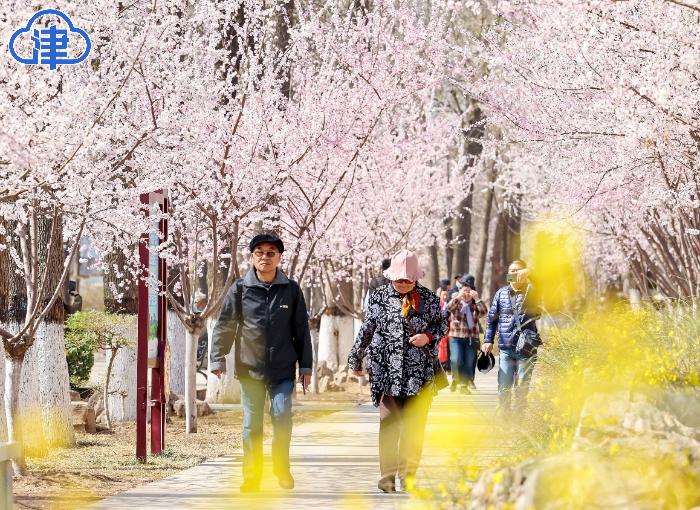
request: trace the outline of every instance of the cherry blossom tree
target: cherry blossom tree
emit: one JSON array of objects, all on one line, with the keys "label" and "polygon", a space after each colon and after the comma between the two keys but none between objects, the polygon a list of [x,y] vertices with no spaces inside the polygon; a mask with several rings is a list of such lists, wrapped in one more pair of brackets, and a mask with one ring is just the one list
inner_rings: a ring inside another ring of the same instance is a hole
[{"label": "cherry blossom tree", "polygon": [[697,152],[699,139],[697,63],[696,51],[699,7],[691,2],[638,2],[588,1],[579,3],[514,1],[490,2],[490,7],[497,17],[482,39],[472,42],[471,50],[489,70],[485,76],[462,76],[463,91],[485,104],[490,123],[503,128],[503,140],[491,140],[512,163],[510,186],[520,183],[530,216],[555,207],[562,215],[576,217],[590,234],[591,256],[602,278],[618,279],[629,272],[645,295],[660,293],[673,298],[697,298],[699,261]]}]

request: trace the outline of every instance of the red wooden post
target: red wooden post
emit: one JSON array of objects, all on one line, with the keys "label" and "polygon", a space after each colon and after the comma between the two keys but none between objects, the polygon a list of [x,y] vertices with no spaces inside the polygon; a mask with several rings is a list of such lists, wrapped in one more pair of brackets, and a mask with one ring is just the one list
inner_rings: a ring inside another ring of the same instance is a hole
[{"label": "red wooden post", "polygon": [[[145,462],[147,457],[147,411],[150,404],[151,418],[151,454],[161,454],[165,446],[166,397],[165,392],[165,351],[167,328],[167,309],[165,296],[155,294],[162,288],[161,283],[166,281],[166,264],[164,259],[154,260],[155,254],[148,250],[167,236],[167,220],[161,219],[158,225],[162,237],[157,239],[154,232],[143,233],[139,247],[139,257],[144,273],[138,284],[138,332],[137,355],[137,409],[136,456],[141,462]],[[167,200],[162,192],[141,194],[141,202],[144,207],[146,216],[150,216],[152,206],[157,205],[163,213],[167,213]],[[151,397],[149,403],[148,386],[148,372],[151,368]],[[148,344],[155,337],[157,344]],[[157,305],[157,311],[151,309],[153,305]]]},{"label": "red wooden post", "polygon": [[[137,371],[136,382],[137,388],[136,431],[136,456],[139,461],[145,462],[147,453],[147,437],[146,433],[147,421],[147,397],[148,345],[148,289],[145,280],[142,276],[138,283],[138,329],[137,352]],[[138,249],[141,267],[148,267],[148,234],[144,233],[141,237]],[[141,204],[148,208],[149,200],[149,194],[141,194]]]},{"label": "red wooden post", "polygon": [[[162,453],[165,447],[165,431],[166,405],[167,399],[165,393],[165,355],[167,328],[167,305],[165,296],[161,295],[158,299],[158,348],[156,364],[151,370],[151,452],[155,455]],[[167,280],[165,259],[160,258],[158,264],[158,280],[164,284]],[[164,240],[167,236],[167,225],[166,220],[162,219],[159,224],[159,228]],[[167,213],[167,200],[163,198],[159,201],[162,213]]]}]

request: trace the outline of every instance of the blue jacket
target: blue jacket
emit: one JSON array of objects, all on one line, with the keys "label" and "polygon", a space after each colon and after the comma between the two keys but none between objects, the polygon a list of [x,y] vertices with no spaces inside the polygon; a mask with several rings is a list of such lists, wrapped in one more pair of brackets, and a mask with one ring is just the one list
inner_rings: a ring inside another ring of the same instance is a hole
[{"label": "blue jacket", "polygon": [[539,307],[535,305],[536,298],[531,285],[527,297],[527,302],[523,303],[525,292],[516,292],[508,285],[501,288],[495,293],[487,318],[487,326],[484,343],[493,343],[497,331],[499,349],[509,349],[513,347],[513,334],[517,329],[511,297],[512,295],[517,307],[521,312],[520,319],[524,329],[538,330],[534,321],[541,316]]}]

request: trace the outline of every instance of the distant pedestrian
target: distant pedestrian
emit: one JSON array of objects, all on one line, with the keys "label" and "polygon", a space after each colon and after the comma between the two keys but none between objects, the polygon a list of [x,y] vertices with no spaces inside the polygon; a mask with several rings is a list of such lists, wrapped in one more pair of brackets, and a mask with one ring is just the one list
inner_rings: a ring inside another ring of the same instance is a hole
[{"label": "distant pedestrian", "polygon": [[478,319],[487,315],[487,309],[475,288],[475,278],[470,275],[463,275],[459,281],[461,285],[458,293],[448,302],[447,307],[450,313],[450,334],[449,341],[450,363],[453,377],[451,387],[452,392],[459,388],[462,393],[470,393],[475,386],[474,382],[477,358],[480,347],[480,339],[481,327]]},{"label": "distant pedestrian", "polygon": [[[515,260],[510,264],[506,278],[509,284],[499,289],[495,294],[488,314],[486,334],[482,350],[487,353],[492,351],[495,337],[498,333],[499,361],[498,386],[500,411],[507,415],[513,412],[521,412],[525,406],[530,382],[537,357],[537,347],[539,340],[536,323],[541,314],[532,285],[528,277],[530,273],[525,263],[521,260]],[[528,330],[527,334],[522,332]]]},{"label": "distant pedestrian", "polygon": [[212,335],[212,349],[209,370],[218,377],[227,370],[225,357],[234,345],[235,358],[234,375],[240,380],[243,406],[243,483],[240,488],[241,492],[259,491],[263,465],[263,417],[266,398],[270,399],[270,412],[273,429],[272,448],[273,470],[282,489],[292,489],[295,483],[290,470],[289,451],[292,428],[292,395],[295,384],[296,365],[299,365],[300,381],[305,388],[309,385],[312,366],[312,350],[306,305],[300,286],[278,269],[284,249],[282,241],[275,235],[257,235],[249,243],[253,266],[245,277],[236,281],[226,297]]},{"label": "distant pedestrian", "polygon": [[380,472],[379,489],[385,492],[395,492],[397,475],[400,491],[411,485],[419,465],[427,416],[435,389],[434,381],[437,358],[437,342],[445,333],[447,326],[440,309],[438,297],[430,290],[416,282],[425,275],[414,252],[402,250],[392,257],[390,267],[383,273],[392,283],[376,289],[371,295],[366,315],[348,359],[349,367],[359,376],[364,375],[363,360],[367,352],[369,363],[366,369],[369,374],[372,398],[380,413],[379,438]]},{"label": "distant pedestrian", "polygon": [[82,311],[83,303],[83,298],[79,293],[77,289],[77,282],[72,280],[68,282],[68,302],[64,302],[64,307],[65,315],[71,315],[76,313]]},{"label": "distant pedestrian", "polygon": [[436,293],[439,297],[440,296],[442,292],[449,292],[450,288],[450,283],[451,283],[449,279],[440,279],[438,289],[436,289]]},{"label": "distant pedestrian", "polygon": [[378,288],[388,284],[389,280],[385,277],[383,273],[388,269],[391,263],[391,258],[386,258],[382,260],[380,268],[380,274],[374,277],[370,280],[366,296],[363,305],[363,309],[366,311],[368,304],[370,300],[370,296],[373,291]]}]

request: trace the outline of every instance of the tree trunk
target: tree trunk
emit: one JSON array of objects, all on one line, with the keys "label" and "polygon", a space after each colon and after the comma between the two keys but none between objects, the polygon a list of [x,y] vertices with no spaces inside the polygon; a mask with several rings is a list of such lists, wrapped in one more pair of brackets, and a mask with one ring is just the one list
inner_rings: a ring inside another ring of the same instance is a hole
[{"label": "tree trunk", "polygon": [[75,440],[70,399],[70,384],[66,361],[64,327],[63,323],[58,323],[47,320],[42,323],[37,330],[34,346],[36,350],[38,361],[38,370],[36,374],[28,373],[27,367],[24,368],[27,376],[39,378],[39,396],[41,405],[44,434],[47,447],[64,447],[73,445]]},{"label": "tree trunk", "polygon": [[201,333],[201,329],[195,330],[186,329],[185,368],[185,421],[186,433],[197,433],[197,428],[196,386],[196,352],[198,339]]},{"label": "tree trunk", "polygon": [[[435,242],[428,247],[429,252],[430,265],[432,276],[432,280],[430,283],[433,290],[438,288],[439,284],[440,277],[439,258],[438,248]],[[449,278],[449,269],[447,277]]]},{"label": "tree trunk", "polygon": [[[43,431],[42,427],[36,425],[37,420],[35,415],[32,420],[29,416],[30,408],[36,413],[40,407],[37,372],[36,347],[32,346],[29,352],[19,347],[13,354],[6,351],[4,395],[3,402],[8,441],[13,437],[21,446],[23,456],[28,452],[40,454],[45,454]],[[19,273],[19,269],[12,258],[8,257],[6,261],[9,272],[9,285],[7,297],[7,311],[5,318],[8,331],[15,333],[20,330],[25,321],[27,306],[26,286],[23,276]],[[22,367],[26,364],[28,355],[33,357],[33,374],[29,377],[23,377]],[[20,247],[15,236],[13,248],[19,252]],[[8,230],[14,230],[16,223],[9,221]],[[28,445],[22,438],[31,438],[32,444]],[[34,431],[22,429],[33,425]],[[10,402],[15,406],[10,408]]]},{"label": "tree trunk", "polygon": [[115,358],[118,351],[117,349],[110,349],[109,355],[109,359],[106,370],[105,381],[103,389],[104,412],[105,416],[106,425],[108,429],[112,428],[111,422],[110,411],[110,391],[109,391],[111,379],[111,375]]},{"label": "tree trunk", "polygon": [[186,363],[185,359],[186,341],[186,331],[184,326],[177,316],[175,312],[169,309],[167,313],[167,321],[168,333],[167,338],[170,350],[169,375],[170,391],[178,395],[184,395],[185,391],[185,381]]},{"label": "tree trunk", "polygon": [[313,362],[311,378],[311,388],[312,394],[317,395],[319,392],[318,363],[319,334],[319,331],[315,326],[310,329],[313,357]]},{"label": "tree trunk", "polygon": [[522,218],[518,203],[513,213],[508,215],[507,228],[508,254],[507,256],[508,262],[521,258],[521,238]]},{"label": "tree trunk", "polygon": [[451,271],[452,274],[463,273],[469,273],[469,267],[470,263],[469,258],[470,248],[472,208],[473,196],[473,185],[470,185],[466,195],[460,202],[458,208],[458,214],[453,220],[453,228],[457,235],[454,253],[453,265]]},{"label": "tree trunk", "polygon": [[[8,359],[5,382],[4,402],[6,411],[8,441],[16,443],[20,445],[24,444],[21,424],[18,419],[19,415],[19,387],[22,375],[22,369],[24,358],[23,354],[18,353],[16,357]],[[13,459],[13,469],[16,476],[23,476],[26,472],[26,464],[23,450],[21,447],[19,451],[19,456]]]},{"label": "tree trunk", "polygon": [[340,365],[346,365],[349,353],[354,340],[353,335],[353,330],[354,318],[346,315],[324,314],[321,317],[319,333],[318,362],[326,362],[326,365],[335,370]]},{"label": "tree trunk", "polygon": [[[45,438],[49,447],[61,447],[73,445],[75,440],[70,399],[70,384],[65,352],[66,350],[64,332],[64,312],[63,301],[58,299],[36,332],[35,345],[39,363],[37,374],[26,374],[39,377],[39,393],[42,412],[42,418]],[[48,216],[40,219],[38,224],[39,264],[42,273],[45,269],[47,289],[56,289],[59,285],[65,261],[63,246],[62,217],[57,218],[58,225],[53,240],[53,246],[49,247],[54,220]],[[44,307],[50,299],[50,294],[40,306]]]},{"label": "tree trunk", "polygon": [[[0,326],[10,332],[14,329],[10,325],[10,267],[9,254],[7,248],[0,251]],[[6,415],[4,405],[4,399],[0,399],[0,406],[3,406],[0,410],[0,441],[7,441],[7,426]],[[4,395],[5,381],[5,368],[4,363],[0,361],[0,383]],[[6,244],[8,240],[0,235],[0,244]],[[7,228],[7,223],[0,219],[0,226]],[[2,351],[5,352],[4,346]]]},{"label": "tree trunk", "polygon": [[[108,269],[103,275],[104,297],[105,312],[130,317],[130,323],[123,335],[133,341],[133,346],[119,348],[114,356],[109,383],[105,382],[104,388],[107,393],[105,397],[105,409],[110,408],[110,429],[111,421],[120,422],[133,421],[136,417],[136,348],[138,333],[137,327],[138,317],[138,298],[137,285],[129,270],[129,262],[127,257],[121,250],[113,253],[106,254],[105,259]],[[109,349],[105,353],[109,360],[112,356],[112,353]]]},{"label": "tree trunk", "polygon": [[[135,346],[126,346],[118,349],[115,354],[112,368],[110,373],[109,390],[108,396],[111,422],[127,422],[136,420],[136,360],[137,354]],[[134,331],[127,338],[137,338],[137,326],[135,322],[129,329]],[[112,350],[108,349],[106,354],[109,358],[112,354]]]},{"label": "tree trunk", "polygon": [[500,210],[497,216],[490,263],[491,269],[489,296],[493,296],[498,288],[505,284],[505,278],[504,276],[507,271],[508,257],[508,237],[507,226],[508,216],[506,211]]},{"label": "tree trunk", "polygon": [[445,262],[446,272],[449,274],[446,276],[452,280],[454,274],[450,274],[452,270],[453,266],[453,259],[454,251],[452,243],[453,241],[453,232],[451,224],[452,221],[451,218],[446,218],[444,222],[446,227],[444,232],[445,238]]},{"label": "tree trunk", "polygon": [[494,193],[494,183],[496,179],[496,170],[494,161],[489,161],[486,174],[487,181],[485,191],[484,211],[479,230],[479,243],[477,253],[477,263],[475,275],[476,285],[477,289],[483,289],[484,274],[488,250],[489,230]]},{"label": "tree trunk", "polygon": [[[207,402],[220,403],[240,403],[241,399],[241,390],[239,381],[234,376],[235,355],[234,357],[233,347],[225,357],[227,367],[227,371],[218,377],[207,370],[207,389],[206,398]],[[216,321],[213,319],[208,321],[208,350],[211,351],[212,333]]]}]

